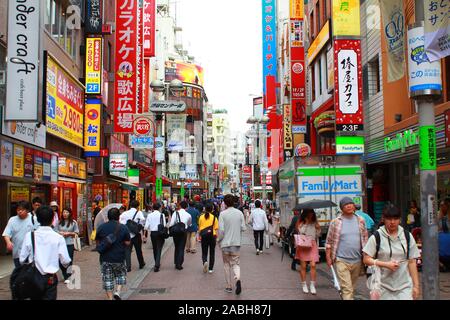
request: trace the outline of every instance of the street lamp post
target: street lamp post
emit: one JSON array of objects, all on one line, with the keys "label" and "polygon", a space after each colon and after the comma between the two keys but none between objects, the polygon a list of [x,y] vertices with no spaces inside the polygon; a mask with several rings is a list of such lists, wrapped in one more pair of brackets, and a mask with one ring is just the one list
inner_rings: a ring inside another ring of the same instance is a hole
[{"label": "street lamp post", "polygon": [[[184,90],[183,83],[177,79],[173,79],[169,84],[165,84],[162,80],[153,80],[150,84],[151,89],[155,92],[164,95],[164,99],[169,99],[171,91],[176,97],[178,92],[179,93]],[[155,180],[154,187],[158,183],[162,185],[162,161],[156,161],[156,138],[154,144],[155,149],[154,156],[154,173]],[[156,126],[156,136],[158,137],[162,136],[162,129],[161,122],[165,120],[165,112],[155,112]],[[161,201],[161,192],[156,192],[156,187],[153,195],[153,201]],[[164,153],[164,160],[165,158],[165,151]],[[164,146],[166,145],[164,142]]]},{"label": "street lamp post", "polygon": [[267,146],[266,148],[267,141],[267,137],[266,126],[270,120],[268,116],[265,115],[261,118],[256,118],[255,116],[251,116],[247,121],[248,124],[256,124],[256,128],[257,136],[262,137],[263,143],[261,148],[261,138],[258,147],[260,150],[259,162],[262,176],[262,200],[265,201],[267,196],[266,195],[266,174],[268,169],[267,166]]}]

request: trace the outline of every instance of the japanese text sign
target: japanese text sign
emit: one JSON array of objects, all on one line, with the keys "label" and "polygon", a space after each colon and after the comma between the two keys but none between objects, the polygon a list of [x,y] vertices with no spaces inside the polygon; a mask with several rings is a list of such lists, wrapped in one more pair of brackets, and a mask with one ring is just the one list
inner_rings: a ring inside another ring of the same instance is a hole
[{"label": "japanese text sign", "polygon": [[46,95],[47,105],[47,114],[46,118],[47,132],[59,137],[78,146],[83,147],[84,94],[84,89],[83,85],[67,72],[49,55],[47,55]]},{"label": "japanese text sign", "polygon": [[334,43],[335,93],[336,117],[336,125],[338,131],[352,131],[363,130],[362,97],[362,76],[361,57],[360,40],[335,40]]},{"label": "japanese text sign", "polygon": [[102,38],[86,38],[86,94],[100,94],[102,85],[101,86],[102,66]]},{"label": "japanese text sign", "polygon": [[434,126],[423,126],[419,128],[419,148],[420,170],[436,170],[436,161],[437,163],[436,154],[436,130]]},{"label": "japanese text sign", "polygon": [[85,117],[84,140],[84,153],[86,157],[96,157],[100,156],[101,118],[101,101],[98,99],[88,99],[85,108]]},{"label": "japanese text sign", "polygon": [[277,54],[276,52],[277,48],[276,43],[276,0],[262,0],[262,20],[263,30],[262,34],[263,52],[263,92],[266,92],[266,76],[272,76],[276,77],[277,72],[276,68],[277,64],[276,58]]},{"label": "japanese text sign", "polygon": [[109,171],[114,172],[127,172],[128,170],[128,154],[124,153],[125,154],[110,154],[109,169]]},{"label": "japanese text sign", "polygon": [[290,18],[293,19],[303,19],[304,13],[304,0],[290,0]]},{"label": "japanese text sign", "polygon": [[137,26],[138,0],[116,0],[116,41],[115,64],[115,81],[114,104],[114,131],[124,133],[132,133],[133,114],[137,112],[136,86],[137,80]]},{"label": "japanese text sign", "polygon": [[155,56],[155,22],[156,18],[155,11],[155,0],[144,0],[144,5],[143,28],[143,34],[144,38],[143,39],[144,57],[151,57]]},{"label": "japanese text sign", "polygon": [[292,120],[291,113],[291,109],[290,105],[286,105],[284,106],[283,119],[283,124],[284,144],[284,150],[292,150],[293,148],[292,124],[291,122]]},{"label": "japanese text sign", "polygon": [[332,0],[332,12],[333,34],[335,36],[360,36],[360,0]]},{"label": "japanese text sign", "polygon": [[435,61],[450,55],[450,1],[446,0],[424,0],[425,21],[425,49],[430,61]]},{"label": "japanese text sign", "polygon": [[86,34],[102,34],[102,11],[103,9],[102,4],[102,0],[86,0],[86,11],[85,26],[85,30]]}]

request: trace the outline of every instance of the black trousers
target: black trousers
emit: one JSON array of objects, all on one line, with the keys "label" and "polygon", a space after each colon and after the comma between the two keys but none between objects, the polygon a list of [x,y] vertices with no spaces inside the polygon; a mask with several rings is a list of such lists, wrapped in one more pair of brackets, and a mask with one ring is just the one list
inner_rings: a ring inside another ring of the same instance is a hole
[{"label": "black trousers", "polygon": [[126,254],[126,264],[127,270],[131,270],[131,256],[132,248],[134,247],[135,249],[140,268],[141,267],[145,264],[142,252],[142,238],[140,233],[131,238],[131,245],[127,247]]},{"label": "black trousers", "polygon": [[174,255],[174,263],[176,267],[181,267],[184,261],[184,252],[186,241],[186,232],[184,232],[179,235],[173,236],[174,246],[175,246]]},{"label": "black trousers", "polygon": [[254,234],[255,244],[256,249],[261,251],[263,250],[264,240],[264,230],[259,230],[261,231],[254,230]]},{"label": "black trousers", "polygon": [[208,261],[208,248],[209,250],[210,255],[209,264],[209,270],[213,270],[214,266],[215,258],[215,254],[216,238],[212,236],[208,236],[210,237],[202,237],[201,243],[202,251],[202,262],[204,263]]},{"label": "black trousers", "polygon": [[74,245],[67,245],[68,254],[72,261],[71,261],[69,266],[67,268],[65,267],[60,263],[60,268],[62,272],[65,281],[66,280],[72,275],[69,272],[68,274],[68,270],[73,263],[74,251]]},{"label": "black trousers", "polygon": [[153,253],[155,262],[155,267],[158,268],[160,267],[160,263],[162,251],[165,241],[165,239],[160,236],[158,232],[152,231],[150,235],[151,240],[153,249]]}]

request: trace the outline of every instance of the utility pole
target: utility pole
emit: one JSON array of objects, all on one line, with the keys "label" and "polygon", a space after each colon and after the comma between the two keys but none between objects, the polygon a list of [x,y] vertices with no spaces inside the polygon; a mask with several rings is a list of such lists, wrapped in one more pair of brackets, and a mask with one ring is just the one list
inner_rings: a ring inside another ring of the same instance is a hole
[{"label": "utility pole", "polygon": [[[425,89],[417,90],[413,90],[411,86],[411,75],[410,77],[410,97],[415,99],[418,107],[419,118],[420,154],[419,158],[420,172],[420,201],[421,205],[422,251],[423,270],[422,275],[422,291],[424,300],[439,300],[440,296],[439,281],[438,231],[436,207],[437,186],[436,169],[436,141],[434,103],[435,99],[440,97],[443,91],[434,89],[427,88],[427,84],[423,85]],[[415,18],[416,24],[408,29],[416,28],[423,25],[424,21],[424,0],[415,0]],[[407,56],[409,57],[409,42]],[[424,63],[430,65],[429,61]]]}]

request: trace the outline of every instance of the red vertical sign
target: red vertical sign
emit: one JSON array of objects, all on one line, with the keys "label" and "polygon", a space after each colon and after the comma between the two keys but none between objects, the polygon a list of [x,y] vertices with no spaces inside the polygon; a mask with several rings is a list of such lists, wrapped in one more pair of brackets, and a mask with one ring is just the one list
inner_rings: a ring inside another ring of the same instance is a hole
[{"label": "red vertical sign", "polygon": [[156,16],[155,11],[155,0],[144,0],[144,9],[143,26],[144,30],[143,35],[144,39],[143,41],[144,53],[144,57],[155,57],[155,22]]},{"label": "red vertical sign", "polygon": [[143,82],[144,70],[143,59],[144,55],[143,46],[143,36],[144,32],[143,27],[143,22],[144,10],[143,5],[141,1],[139,1],[138,16],[138,29],[137,27],[138,32],[137,47],[138,48],[137,55],[137,88],[136,92],[137,106],[137,112],[142,114],[143,96]]},{"label": "red vertical sign", "polygon": [[146,58],[144,58],[144,65],[143,86],[143,97],[142,112],[145,113],[149,112],[149,90],[150,76],[149,78],[150,72],[150,59]]},{"label": "red vertical sign", "polygon": [[304,28],[303,23],[304,23],[303,19],[291,19],[290,24],[290,43],[291,63],[290,67],[291,75],[291,93],[292,115],[292,129],[293,133],[306,133],[307,118],[306,115],[306,89],[305,91],[306,79],[305,74],[306,70],[305,68],[303,32]]},{"label": "red vertical sign", "polygon": [[137,18],[138,0],[116,0],[116,34],[115,39],[116,43],[115,54],[115,72],[114,113],[114,131],[124,133],[133,133],[132,125],[133,117],[137,110],[136,92],[137,82]]}]

